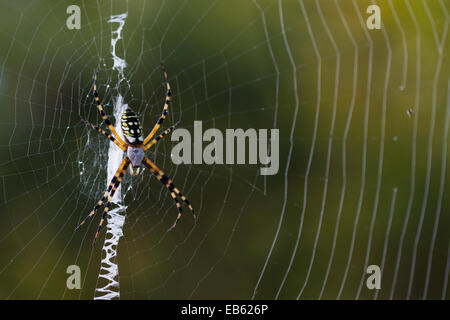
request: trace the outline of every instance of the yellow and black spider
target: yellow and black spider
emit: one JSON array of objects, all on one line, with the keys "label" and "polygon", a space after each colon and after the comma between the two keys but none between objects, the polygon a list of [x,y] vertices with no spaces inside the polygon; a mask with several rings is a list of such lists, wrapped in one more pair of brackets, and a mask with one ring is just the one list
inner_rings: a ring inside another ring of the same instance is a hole
[{"label": "yellow and black spider", "polygon": [[[149,169],[156,177],[169,191],[176,204],[178,210],[178,214],[174,224],[167,230],[170,231],[175,227],[182,214],[181,204],[176,196],[178,196],[184,201],[193,214],[196,223],[197,217],[188,199],[174,186],[173,181],[164,174],[150,159],[146,157],[144,152],[160,140],[167,134],[173,131],[177,124],[173,125],[158,136],[153,139],[152,138],[160,127],[167,115],[169,104],[171,100],[171,90],[166,70],[162,65],[167,91],[162,114],[150,133],[144,140],[143,133],[138,116],[129,108],[125,110],[121,118],[121,125],[125,140],[124,142],[114,128],[104,111],[99,98],[97,90],[97,78],[99,70],[95,72],[93,94],[103,120],[112,133],[108,133],[99,127],[87,122],[87,124],[113,142],[126,153],[126,155],[115,174],[102,198],[98,202],[90,213],[78,226],[76,230],[84,224],[88,219],[92,217],[100,206],[107,200],[104,211],[94,238],[94,245],[98,237],[100,230],[108,212],[115,192],[122,180],[128,166],[132,175],[137,175],[142,164]],[[136,173],[134,173],[133,168],[137,168]]]}]

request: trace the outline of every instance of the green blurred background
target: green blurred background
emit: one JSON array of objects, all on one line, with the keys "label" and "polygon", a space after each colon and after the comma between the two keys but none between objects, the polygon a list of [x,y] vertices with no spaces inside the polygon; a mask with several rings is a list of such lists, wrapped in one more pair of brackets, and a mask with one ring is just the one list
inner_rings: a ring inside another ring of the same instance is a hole
[{"label": "green blurred background", "polygon": [[[277,176],[259,176],[260,165],[173,165],[169,155],[174,143],[167,139],[149,155],[175,182],[191,200],[200,217],[196,228],[187,209],[175,232],[165,233],[177,214],[169,193],[148,173],[124,180],[125,203],[128,207],[124,230],[118,249],[120,293],[122,299],[331,299],[448,298],[449,228],[448,111],[449,62],[448,51],[449,4],[444,1],[312,1],[224,1],[4,1],[0,1],[0,108],[0,299],[92,299],[97,285],[104,231],[96,248],[91,245],[100,214],[86,227],[74,232],[75,227],[105,191],[108,141],[84,125],[82,118],[101,124],[92,94],[93,72],[100,66],[99,90],[106,112],[111,115],[114,97],[120,92],[131,107],[142,116],[144,129],[148,132],[160,114],[165,93],[159,63],[164,60],[175,95],[164,127],[181,120],[181,126],[192,132],[194,120],[203,120],[203,128],[280,128],[280,168]],[[118,26],[106,22],[111,15],[129,12],[116,52],[129,64],[124,72],[128,82],[118,83],[110,51],[111,31]],[[365,266],[374,264],[383,267],[380,293],[366,288]],[[82,290],[66,289],[66,266],[78,264],[82,272]],[[366,29],[367,7],[375,2],[381,8],[382,30]],[[66,8],[73,3],[81,7],[81,30],[66,29]]]}]

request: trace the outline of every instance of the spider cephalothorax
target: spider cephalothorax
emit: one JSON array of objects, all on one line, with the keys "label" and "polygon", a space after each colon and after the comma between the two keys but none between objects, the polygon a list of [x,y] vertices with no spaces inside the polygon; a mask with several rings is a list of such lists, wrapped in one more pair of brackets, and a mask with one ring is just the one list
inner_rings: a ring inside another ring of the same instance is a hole
[{"label": "spider cephalothorax", "polygon": [[[127,157],[129,158],[130,162],[130,173],[133,175],[138,175],[139,173],[139,169],[143,163],[145,156],[145,154],[142,146],[134,147],[128,147],[127,150]],[[138,168],[138,169],[135,173],[133,170],[133,168]]]},{"label": "spider cephalothorax", "polygon": [[104,111],[99,98],[97,90],[97,81],[98,69],[94,78],[94,97],[103,120],[111,131],[109,134],[99,127],[88,123],[93,128],[100,133],[105,136],[126,153],[126,155],[111,181],[101,200],[95,206],[88,216],[78,225],[77,229],[93,216],[99,207],[106,201],[105,209],[99,224],[94,240],[94,245],[99,233],[108,212],[115,192],[119,186],[128,167],[133,175],[133,167],[139,168],[143,165],[151,171],[156,177],[169,191],[175,202],[178,212],[177,218],[169,230],[173,229],[181,217],[181,204],[177,197],[181,198],[192,212],[196,222],[197,217],[189,201],[173,183],[174,182],[148,158],[145,155],[145,151],[155,144],[167,134],[173,131],[177,124],[173,125],[162,133],[152,139],[160,127],[166,117],[171,97],[171,90],[166,71],[162,66],[167,90],[163,111],[159,119],[148,136],[144,139],[141,125],[138,117],[130,107],[126,109],[121,118],[121,125],[125,141],[122,140],[111,123]]}]

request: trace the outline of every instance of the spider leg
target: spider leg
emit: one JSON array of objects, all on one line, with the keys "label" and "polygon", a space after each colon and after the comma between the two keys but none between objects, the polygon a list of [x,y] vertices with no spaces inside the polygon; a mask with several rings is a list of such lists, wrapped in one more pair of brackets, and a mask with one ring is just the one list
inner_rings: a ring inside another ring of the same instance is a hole
[{"label": "spider leg", "polygon": [[164,74],[165,82],[167,90],[166,93],[165,103],[163,109],[162,114],[159,119],[150,133],[145,139],[142,145],[146,145],[154,135],[156,132],[160,127],[166,117],[171,99],[171,95],[172,93],[168,79],[167,73],[165,68],[163,64],[162,65],[162,70]]},{"label": "spider leg", "polygon": [[192,213],[194,218],[195,224],[197,221],[197,217],[189,200],[181,193],[179,189],[175,187],[172,180],[165,175],[165,173],[161,170],[152,162],[145,156],[143,163],[170,192],[172,197],[175,201],[177,205],[178,211],[179,212],[177,218],[175,222],[168,231],[172,230],[176,225],[178,221],[181,217],[181,206],[176,198],[175,194],[181,197],[181,198],[186,204]]},{"label": "spider leg", "polygon": [[76,230],[86,223],[88,219],[90,219],[104,202],[107,199],[108,195],[113,188],[117,182],[120,174],[125,166],[128,165],[128,158],[126,157],[122,162],[111,181],[106,191],[103,196],[97,203],[87,217],[77,226],[75,230]]},{"label": "spider leg", "polygon": [[124,161],[126,160],[126,161],[120,172],[108,198],[108,200],[105,206],[105,208],[98,226],[93,243],[93,247],[94,246],[96,242],[101,229],[104,221],[106,218],[108,211],[109,213],[110,206],[112,202],[113,197],[117,189],[120,184],[128,166],[130,162],[127,156]]},{"label": "spider leg", "polygon": [[155,144],[160,140],[166,135],[172,132],[179,123],[178,121],[177,123],[173,125],[158,136],[156,137],[152,140],[144,147],[144,151],[145,151],[151,147],[151,146]]},{"label": "spider leg", "polygon": [[173,224],[167,231],[171,231],[176,225],[179,220],[180,220],[182,215],[182,211],[181,204],[177,198],[177,197],[175,193],[176,192],[170,191],[171,197],[174,199],[178,212],[177,218],[176,218],[174,223]]},{"label": "spider leg", "polygon": [[120,138],[120,137],[111,123],[109,119],[105,113],[101,104],[97,90],[97,80],[99,69],[97,69],[94,79],[94,85],[93,92],[95,100],[97,104],[98,110],[99,110],[103,120],[117,140],[124,146],[127,144]]},{"label": "spider leg", "polygon": [[[172,198],[174,199],[178,212],[177,218],[176,218],[174,223],[173,224],[167,231],[171,231],[176,225],[179,220],[180,220],[182,215],[182,211],[181,204],[178,199],[175,192],[169,188],[169,191]],[[158,178],[158,172],[154,170],[151,166],[145,164],[143,165],[146,165],[153,174]],[[164,184],[160,178],[159,180]]]},{"label": "spider leg", "polygon": [[85,123],[101,134],[105,136],[114,143],[125,152],[126,152],[127,149],[116,139],[110,134],[105,131],[99,127],[92,124],[87,121],[83,120]]}]

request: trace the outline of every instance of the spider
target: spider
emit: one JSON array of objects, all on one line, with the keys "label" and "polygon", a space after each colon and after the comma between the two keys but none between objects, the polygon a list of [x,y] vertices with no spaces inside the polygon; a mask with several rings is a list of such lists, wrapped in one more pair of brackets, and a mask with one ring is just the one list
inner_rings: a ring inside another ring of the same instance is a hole
[{"label": "spider", "polygon": [[[164,65],[162,65],[162,69],[164,76],[167,91],[162,113],[159,119],[147,137],[143,139],[143,131],[139,119],[135,113],[131,108],[127,108],[124,112],[121,118],[121,126],[124,136],[124,140],[119,136],[103,109],[97,90],[97,79],[99,70],[97,69],[94,78],[93,94],[99,111],[104,122],[112,132],[110,134],[99,127],[85,121],[90,126],[95,130],[106,137],[118,146],[126,155],[121,163],[102,198],[100,199],[86,218],[77,226],[76,230],[83,225],[93,216],[101,205],[106,201],[105,208],[94,239],[93,246],[95,244],[104,221],[110,208],[111,203],[115,192],[120,184],[127,169],[129,166],[131,175],[137,175],[142,165],[148,168],[156,177],[169,191],[171,196],[174,200],[179,213],[175,221],[168,231],[172,230],[180,219],[182,214],[181,204],[177,197],[178,196],[183,200],[192,213],[194,218],[194,222],[197,223],[197,216],[194,212],[189,200],[183,195],[179,189],[174,186],[173,181],[148,158],[144,152],[154,145],[166,135],[173,131],[178,124],[173,125],[159,135],[152,139],[152,138],[161,126],[167,115],[172,93]],[[136,172],[132,169],[136,167]]]}]

